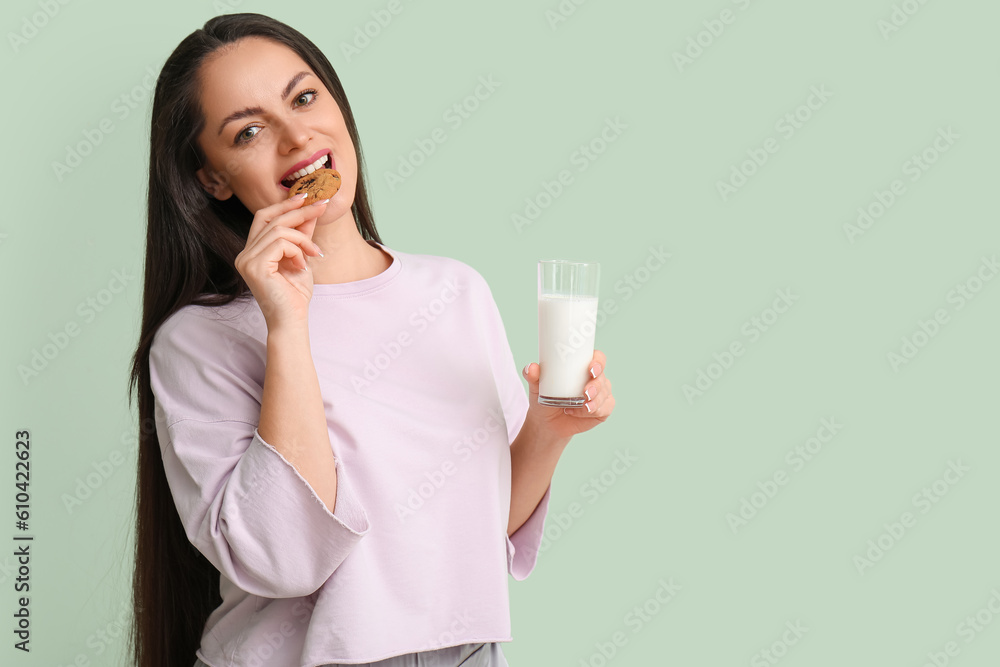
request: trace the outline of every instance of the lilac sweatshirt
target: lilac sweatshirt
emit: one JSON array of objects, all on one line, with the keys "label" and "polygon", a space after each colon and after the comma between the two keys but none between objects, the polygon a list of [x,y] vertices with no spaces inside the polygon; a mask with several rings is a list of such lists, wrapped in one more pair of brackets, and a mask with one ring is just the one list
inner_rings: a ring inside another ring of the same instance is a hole
[{"label": "lilac sweatshirt", "polygon": [[326,663],[364,663],[453,645],[511,641],[507,574],[521,581],[533,571],[541,541],[551,485],[526,523],[509,539],[506,534],[510,504],[510,445],[524,422],[529,403],[489,286],[474,268],[451,258],[398,252],[382,246],[394,259],[388,269],[375,277],[349,283],[315,285],[309,312],[311,351],[318,376],[338,480],[335,512],[331,513],[296,469],[257,432],[266,362],[266,323],[256,301],[250,295],[218,308],[190,305],[176,312],[159,328],[151,348],[150,366],[157,432],[171,494],[190,540],[219,571],[222,603],[208,619],[197,656],[210,666],[314,667]]}]

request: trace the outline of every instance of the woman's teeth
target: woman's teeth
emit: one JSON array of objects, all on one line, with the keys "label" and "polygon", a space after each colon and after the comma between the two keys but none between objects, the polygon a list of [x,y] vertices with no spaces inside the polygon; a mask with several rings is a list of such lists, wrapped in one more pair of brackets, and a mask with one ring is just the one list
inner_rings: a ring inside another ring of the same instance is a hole
[{"label": "woman's teeth", "polygon": [[300,178],[313,172],[318,169],[323,168],[327,165],[329,154],[323,156],[313,163],[304,168],[297,171],[291,174],[282,181],[284,183],[293,183]]}]

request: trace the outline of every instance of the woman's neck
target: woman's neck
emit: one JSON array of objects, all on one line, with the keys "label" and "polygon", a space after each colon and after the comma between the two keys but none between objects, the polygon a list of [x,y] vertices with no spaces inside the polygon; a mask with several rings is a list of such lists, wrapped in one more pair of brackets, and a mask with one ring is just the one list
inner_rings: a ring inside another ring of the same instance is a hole
[{"label": "woman's neck", "polygon": [[335,284],[353,282],[373,277],[385,271],[392,262],[392,258],[382,250],[369,244],[360,234],[352,214],[349,213],[332,223],[319,225],[315,228],[312,240],[319,245],[324,256],[307,256],[307,260],[313,272],[314,284]]}]

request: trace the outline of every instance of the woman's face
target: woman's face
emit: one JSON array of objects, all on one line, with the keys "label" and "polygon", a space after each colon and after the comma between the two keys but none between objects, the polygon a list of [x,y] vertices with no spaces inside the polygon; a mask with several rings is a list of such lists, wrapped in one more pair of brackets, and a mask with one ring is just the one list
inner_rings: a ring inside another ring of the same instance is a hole
[{"label": "woman's face", "polygon": [[320,220],[332,221],[351,211],[357,180],[357,160],[354,146],[339,107],[330,93],[308,65],[292,49],[267,39],[253,37],[242,39],[221,49],[208,58],[199,71],[202,109],[205,115],[205,126],[197,139],[207,162],[197,173],[199,180],[215,198],[223,200],[235,195],[252,213],[288,198],[288,175],[330,153],[332,161],[329,165],[341,174],[341,188],[331,200]]}]

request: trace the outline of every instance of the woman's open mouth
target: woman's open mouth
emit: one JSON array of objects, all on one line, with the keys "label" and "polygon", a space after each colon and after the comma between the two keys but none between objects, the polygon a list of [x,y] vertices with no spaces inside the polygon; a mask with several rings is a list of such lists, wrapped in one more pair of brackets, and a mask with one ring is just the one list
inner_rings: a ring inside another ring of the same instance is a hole
[{"label": "woman's open mouth", "polygon": [[298,179],[319,169],[333,167],[331,154],[328,150],[325,154],[320,157],[314,162],[288,175],[280,181],[280,185],[286,190],[291,188]]}]

